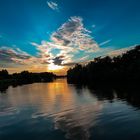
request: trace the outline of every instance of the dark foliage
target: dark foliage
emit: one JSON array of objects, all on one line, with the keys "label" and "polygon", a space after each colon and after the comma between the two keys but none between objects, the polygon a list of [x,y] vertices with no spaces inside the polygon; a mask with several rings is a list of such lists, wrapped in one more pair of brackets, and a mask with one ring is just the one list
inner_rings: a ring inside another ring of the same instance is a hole
[{"label": "dark foliage", "polygon": [[6,87],[7,89],[9,85],[17,86],[18,85],[28,84],[38,82],[49,82],[56,78],[56,77],[57,76],[52,73],[47,72],[37,73],[33,73],[26,71],[24,71],[20,73],[15,73],[10,75],[7,70],[3,70],[1,71],[0,72],[0,91],[3,91],[1,92],[5,91]]},{"label": "dark foliage", "polygon": [[9,78],[9,75],[7,70],[3,70],[1,71],[0,72],[0,80],[7,79]]},{"label": "dark foliage", "polygon": [[90,83],[98,84],[100,83],[105,84],[109,82],[110,83],[139,83],[140,81],[140,44],[138,47],[137,45],[134,49],[130,50],[121,56],[116,56],[118,57],[111,58],[108,56],[107,56],[103,58],[99,57],[94,59],[95,60],[91,62],[86,65],[83,66],[78,64],[73,68],[69,69],[67,73],[67,78],[69,83],[82,84],[92,84]]}]

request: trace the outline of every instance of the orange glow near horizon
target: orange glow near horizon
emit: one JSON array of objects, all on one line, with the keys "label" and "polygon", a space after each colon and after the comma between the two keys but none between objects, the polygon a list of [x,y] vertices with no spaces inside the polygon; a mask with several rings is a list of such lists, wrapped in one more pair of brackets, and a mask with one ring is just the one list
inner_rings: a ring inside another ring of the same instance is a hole
[{"label": "orange glow near horizon", "polygon": [[51,71],[59,70],[63,69],[63,66],[59,66],[54,64],[49,64],[48,66],[48,70]]},{"label": "orange glow near horizon", "polygon": [[47,70],[48,68],[48,72],[52,72],[57,75],[66,75],[68,68],[63,66],[59,66],[54,64],[49,64]]},{"label": "orange glow near horizon", "polygon": [[11,68],[0,68],[0,70],[5,69],[11,74],[14,73],[21,73],[19,72],[26,70],[24,71],[35,72],[35,73],[38,72],[36,73],[43,72],[52,72],[57,75],[66,75],[67,73],[68,67],[63,66],[59,66],[52,64],[51,64],[46,67],[40,67],[42,66],[38,67],[40,66],[34,67],[35,66],[29,67],[25,67]]}]

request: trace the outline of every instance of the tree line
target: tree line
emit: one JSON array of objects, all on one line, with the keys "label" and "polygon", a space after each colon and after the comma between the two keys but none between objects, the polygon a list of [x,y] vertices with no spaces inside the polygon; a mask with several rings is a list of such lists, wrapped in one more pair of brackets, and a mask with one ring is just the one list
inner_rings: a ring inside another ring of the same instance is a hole
[{"label": "tree line", "polygon": [[76,64],[73,68],[70,68],[67,72],[67,79],[69,83],[82,84],[89,84],[93,83],[95,84],[99,84],[103,83],[104,84],[109,82],[110,83],[139,83],[140,81],[140,45],[139,45],[132,49],[121,55],[112,58],[108,56],[107,56],[103,58],[99,57],[94,59],[94,61],[92,61],[85,65]]},{"label": "tree line", "polygon": [[7,70],[1,70],[0,73],[0,87],[2,88],[6,86],[6,87],[10,85],[16,86],[17,85],[27,84],[31,83],[40,82],[49,82],[56,78],[56,75],[52,73],[48,72],[36,73],[29,72],[27,71],[23,71],[20,73],[9,74]]}]

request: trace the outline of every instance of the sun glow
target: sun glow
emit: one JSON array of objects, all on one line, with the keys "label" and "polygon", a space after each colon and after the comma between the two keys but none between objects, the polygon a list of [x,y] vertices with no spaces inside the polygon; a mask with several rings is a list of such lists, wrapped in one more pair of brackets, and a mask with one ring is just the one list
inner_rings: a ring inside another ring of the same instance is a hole
[{"label": "sun glow", "polygon": [[53,71],[63,69],[63,66],[59,66],[54,64],[49,64],[48,66],[48,70],[51,71]]}]

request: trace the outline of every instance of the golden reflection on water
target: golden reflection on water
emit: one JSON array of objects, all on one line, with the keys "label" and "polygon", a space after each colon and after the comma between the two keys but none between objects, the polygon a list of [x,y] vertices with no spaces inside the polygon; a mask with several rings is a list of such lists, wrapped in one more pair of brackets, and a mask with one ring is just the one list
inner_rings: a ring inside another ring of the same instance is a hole
[{"label": "golden reflection on water", "polygon": [[54,122],[55,126],[54,129],[58,129],[65,132],[66,134],[66,138],[68,138],[74,140],[85,140],[89,139],[90,136],[89,129],[96,123],[99,113],[102,109],[102,102],[97,100],[89,91],[87,88],[77,89],[75,86],[67,84],[66,79],[59,79],[51,83],[38,83],[27,85],[21,86],[14,88],[10,87],[7,92],[7,97],[8,99],[7,106],[14,110],[17,110],[17,113],[20,112],[21,108],[27,109],[32,107],[36,111],[31,114],[31,118],[33,119],[37,119],[40,117],[52,118]]}]

